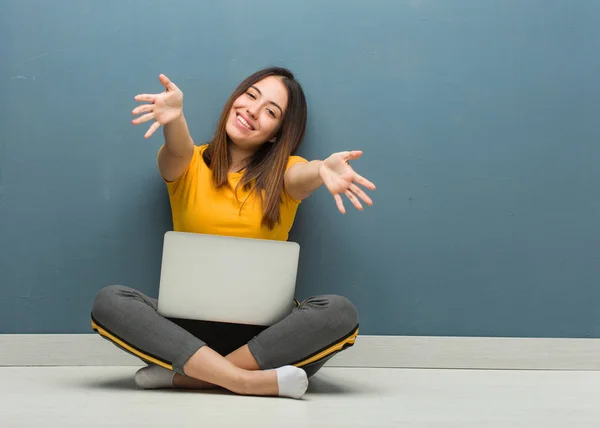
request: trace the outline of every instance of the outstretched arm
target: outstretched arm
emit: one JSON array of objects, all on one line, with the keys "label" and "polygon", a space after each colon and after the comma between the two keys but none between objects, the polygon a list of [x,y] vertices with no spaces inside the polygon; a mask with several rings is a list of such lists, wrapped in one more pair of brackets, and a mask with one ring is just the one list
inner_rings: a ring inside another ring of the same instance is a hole
[{"label": "outstretched arm", "polygon": [[149,103],[140,105],[131,112],[135,115],[145,113],[131,122],[136,125],[153,120],[154,121],[147,131],[144,137],[149,138],[160,126],[164,127],[165,142],[158,152],[158,164],[161,175],[168,181],[173,181],[177,179],[184,173],[192,158],[194,150],[194,143],[190,135],[186,121],[183,114],[183,92],[162,73],[158,78],[166,90],[158,94],[140,94],[135,97],[136,101]]}]

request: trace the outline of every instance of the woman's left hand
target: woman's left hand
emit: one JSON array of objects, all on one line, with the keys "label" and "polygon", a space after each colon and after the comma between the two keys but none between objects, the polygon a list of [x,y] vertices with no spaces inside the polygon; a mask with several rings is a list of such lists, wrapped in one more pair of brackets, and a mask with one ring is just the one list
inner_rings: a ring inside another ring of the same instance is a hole
[{"label": "woman's left hand", "polygon": [[319,174],[325,186],[334,197],[337,207],[342,214],[346,213],[341,194],[345,195],[357,209],[362,211],[363,207],[359,199],[371,206],[373,203],[369,197],[358,185],[364,186],[366,189],[375,190],[375,185],[354,171],[349,162],[357,159],[362,156],[362,151],[347,151],[333,154],[321,163]]}]

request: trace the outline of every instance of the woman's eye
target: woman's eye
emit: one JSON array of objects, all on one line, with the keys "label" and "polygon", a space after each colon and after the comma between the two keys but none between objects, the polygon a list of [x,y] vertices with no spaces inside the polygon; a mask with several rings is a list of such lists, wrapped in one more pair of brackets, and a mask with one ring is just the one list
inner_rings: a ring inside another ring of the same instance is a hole
[{"label": "woman's eye", "polygon": [[249,92],[247,94],[250,98],[254,100],[255,99],[256,99],[255,95],[253,93]]},{"label": "woman's eye", "polygon": [[268,114],[272,117],[275,118],[275,114],[274,111],[273,111],[269,109],[267,109]]}]

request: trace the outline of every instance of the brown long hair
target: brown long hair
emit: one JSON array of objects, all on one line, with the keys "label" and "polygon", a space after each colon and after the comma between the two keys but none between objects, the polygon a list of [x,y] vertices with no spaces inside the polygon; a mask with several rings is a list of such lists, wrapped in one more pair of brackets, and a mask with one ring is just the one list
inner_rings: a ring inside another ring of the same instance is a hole
[{"label": "brown long hair", "polygon": [[284,173],[289,158],[299,148],[305,133],[307,118],[307,106],[305,96],[302,88],[291,71],[280,67],[270,67],[258,71],[241,82],[227,101],[222,112],[213,138],[203,155],[203,160],[213,173],[213,184],[218,188],[228,185],[228,174],[231,164],[231,159],[228,148],[229,138],[226,132],[226,126],[234,101],[257,82],[269,76],[279,76],[288,92],[288,105],[274,143],[264,143],[252,156],[238,185],[245,190],[251,189],[259,195],[263,209],[262,225],[272,229],[280,222],[280,205],[282,201],[282,192],[284,184]]}]

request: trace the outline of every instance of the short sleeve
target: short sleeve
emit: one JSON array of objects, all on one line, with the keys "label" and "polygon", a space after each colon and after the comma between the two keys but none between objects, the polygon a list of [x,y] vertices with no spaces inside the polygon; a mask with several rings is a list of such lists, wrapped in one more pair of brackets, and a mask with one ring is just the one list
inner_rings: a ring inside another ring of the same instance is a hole
[{"label": "short sleeve", "polygon": [[195,146],[193,155],[185,171],[178,179],[171,181],[166,181],[163,176],[163,180],[166,184],[169,194],[173,195],[179,190],[191,187],[198,178],[199,163],[203,161],[202,157],[202,153],[206,147],[205,145],[201,146]]},{"label": "short sleeve", "polygon": [[[308,163],[308,160],[302,157],[293,155],[295,156],[290,156],[290,157],[286,166],[286,171],[294,165],[300,163]],[[292,198],[289,194],[285,189],[285,185],[284,187],[284,194],[285,194],[288,201],[291,202],[296,205],[300,203],[302,201]]]},{"label": "short sleeve", "polygon": [[305,159],[299,156],[297,156],[293,155],[295,156],[290,156],[286,167],[286,171],[292,166],[298,163],[308,163],[308,160]]}]

